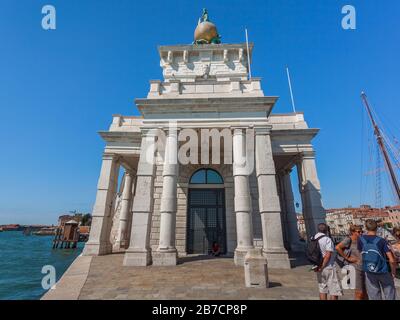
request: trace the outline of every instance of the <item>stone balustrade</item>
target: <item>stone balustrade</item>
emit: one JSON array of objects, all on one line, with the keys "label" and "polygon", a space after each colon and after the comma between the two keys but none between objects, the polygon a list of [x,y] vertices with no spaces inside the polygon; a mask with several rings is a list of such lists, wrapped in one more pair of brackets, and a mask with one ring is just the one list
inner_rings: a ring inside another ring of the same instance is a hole
[{"label": "stone balustrade", "polygon": [[150,90],[147,97],[150,99],[158,98],[187,98],[214,97],[212,96],[219,97],[250,96],[263,97],[263,92],[261,88],[261,78],[253,78],[250,80],[232,79],[228,81],[205,81],[200,83],[198,82],[186,82],[178,80],[172,80],[163,82],[158,80],[154,80],[150,81]]}]

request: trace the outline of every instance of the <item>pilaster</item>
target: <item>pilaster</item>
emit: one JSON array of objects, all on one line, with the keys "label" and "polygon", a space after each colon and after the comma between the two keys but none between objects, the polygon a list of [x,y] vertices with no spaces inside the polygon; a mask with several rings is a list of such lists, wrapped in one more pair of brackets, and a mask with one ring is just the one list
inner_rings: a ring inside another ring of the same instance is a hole
[{"label": "pilaster", "polygon": [[112,246],[110,242],[111,222],[112,211],[118,180],[118,168],[119,170],[118,156],[114,154],[108,154],[104,153],[103,159],[99,178],[95,203],[92,213],[92,220],[90,236],[88,241],[85,245],[83,252],[83,255],[102,255],[111,253],[112,249]]},{"label": "pilaster", "polygon": [[142,130],[142,135],[141,152],[138,167],[136,187],[136,191],[132,207],[132,224],[129,248],[126,250],[123,264],[126,266],[145,266],[151,264],[150,234],[151,228],[151,218],[153,210],[153,199],[155,168],[155,137],[157,133],[156,129]]},{"label": "pilaster", "polygon": [[301,194],[303,209],[303,215],[308,239],[309,238],[317,233],[317,227],[319,223],[325,223],[325,211],[323,207],[320,191],[320,183],[317,175],[317,171],[315,161],[315,152],[308,152],[302,154],[297,163],[299,183],[299,190]]},{"label": "pilaster", "polygon": [[263,252],[267,259],[269,268],[290,268],[290,263],[286,249],[284,248],[282,228],[280,203],[277,190],[275,166],[273,158],[270,131],[270,127],[255,127],[256,151],[256,171],[259,195],[259,210],[261,215],[261,219],[263,234]]}]

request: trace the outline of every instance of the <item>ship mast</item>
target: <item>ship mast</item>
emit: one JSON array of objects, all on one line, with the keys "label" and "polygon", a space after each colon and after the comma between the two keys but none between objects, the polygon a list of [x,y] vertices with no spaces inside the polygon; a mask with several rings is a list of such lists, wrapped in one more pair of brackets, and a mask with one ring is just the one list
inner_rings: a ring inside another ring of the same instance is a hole
[{"label": "ship mast", "polygon": [[362,91],[361,96],[372,124],[374,129],[374,133],[376,137],[378,145],[383,156],[386,166],[388,169],[393,187],[397,196],[397,200],[400,204],[400,187],[396,177],[396,175],[392,165],[385,145],[383,139],[381,132],[378,126],[373,117],[367,98],[366,94]]}]

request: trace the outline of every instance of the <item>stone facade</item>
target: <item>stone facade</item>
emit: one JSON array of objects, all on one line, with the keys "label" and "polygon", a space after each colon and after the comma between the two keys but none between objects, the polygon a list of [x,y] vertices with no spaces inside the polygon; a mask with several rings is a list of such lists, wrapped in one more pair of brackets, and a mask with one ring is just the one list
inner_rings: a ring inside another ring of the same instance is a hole
[{"label": "stone facade", "polygon": [[[187,220],[187,208],[189,180],[193,173],[202,168],[211,168],[219,172],[222,176],[224,180],[225,198],[225,206],[227,237],[227,245],[228,253],[233,254],[236,247],[236,234],[235,215],[233,203],[234,195],[234,187],[232,175],[232,166],[223,164],[219,165],[210,165],[206,166],[198,164],[196,165],[190,164],[188,165],[181,165],[179,170],[180,174],[177,186],[177,202],[176,227],[176,247],[180,256],[184,256],[188,253],[186,252]],[[162,163],[157,164],[154,191],[154,211],[153,211],[150,243],[152,250],[156,250],[159,242],[160,228],[160,210],[162,190]],[[250,184],[252,200],[252,217],[254,224],[254,243],[256,247],[262,248],[262,234],[260,217],[258,207],[258,193],[256,176],[254,172],[250,177]],[[115,230],[119,229],[116,226]]]},{"label": "stone facade", "polygon": [[[252,43],[248,53],[246,44],[159,46],[159,53],[164,79],[151,81],[147,98],[135,100],[140,113],[139,117],[114,115],[110,129],[99,133],[106,143],[96,201],[93,212],[93,226],[90,238],[84,250],[84,255],[102,255],[125,250],[124,266],[163,265],[176,265],[178,257],[188,255],[188,232],[189,192],[194,188],[223,188],[225,197],[224,209],[225,225],[221,227],[226,241],[226,255],[233,255],[236,264],[243,265],[246,253],[258,247],[268,262],[268,268],[290,268],[288,252],[301,250],[291,187],[290,173],[296,166],[299,179],[298,184],[302,199],[305,229],[308,235],[315,233],[317,224],[326,220],[322,204],[312,141],[319,130],[309,128],[302,113],[276,114],[271,113],[277,97],[263,95],[260,78],[248,78],[247,55],[252,53]],[[217,146],[222,162],[214,162],[213,153],[206,153],[212,161],[203,161],[203,148],[211,142],[199,134],[203,130],[227,132],[231,139]],[[219,185],[194,185],[189,180],[198,169],[211,168],[222,177],[223,183]],[[198,158],[199,162],[175,163],[172,159],[177,157],[186,142],[185,129],[195,133],[196,150],[190,150],[190,155]],[[119,167],[125,169],[125,178],[117,186]],[[240,159],[244,152],[247,166],[240,165]],[[225,160],[231,153],[233,162]]]}]

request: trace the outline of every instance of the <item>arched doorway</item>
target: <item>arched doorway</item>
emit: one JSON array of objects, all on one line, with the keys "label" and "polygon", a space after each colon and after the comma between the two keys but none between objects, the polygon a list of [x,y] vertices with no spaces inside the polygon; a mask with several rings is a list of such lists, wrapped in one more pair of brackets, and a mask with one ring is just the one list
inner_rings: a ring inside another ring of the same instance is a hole
[{"label": "arched doorway", "polygon": [[224,182],[222,177],[216,170],[208,169],[201,169],[195,172],[190,179],[189,184],[188,201],[187,250],[187,254],[209,254],[214,240],[220,245],[221,253],[226,253],[226,228],[225,205],[225,195]]}]

